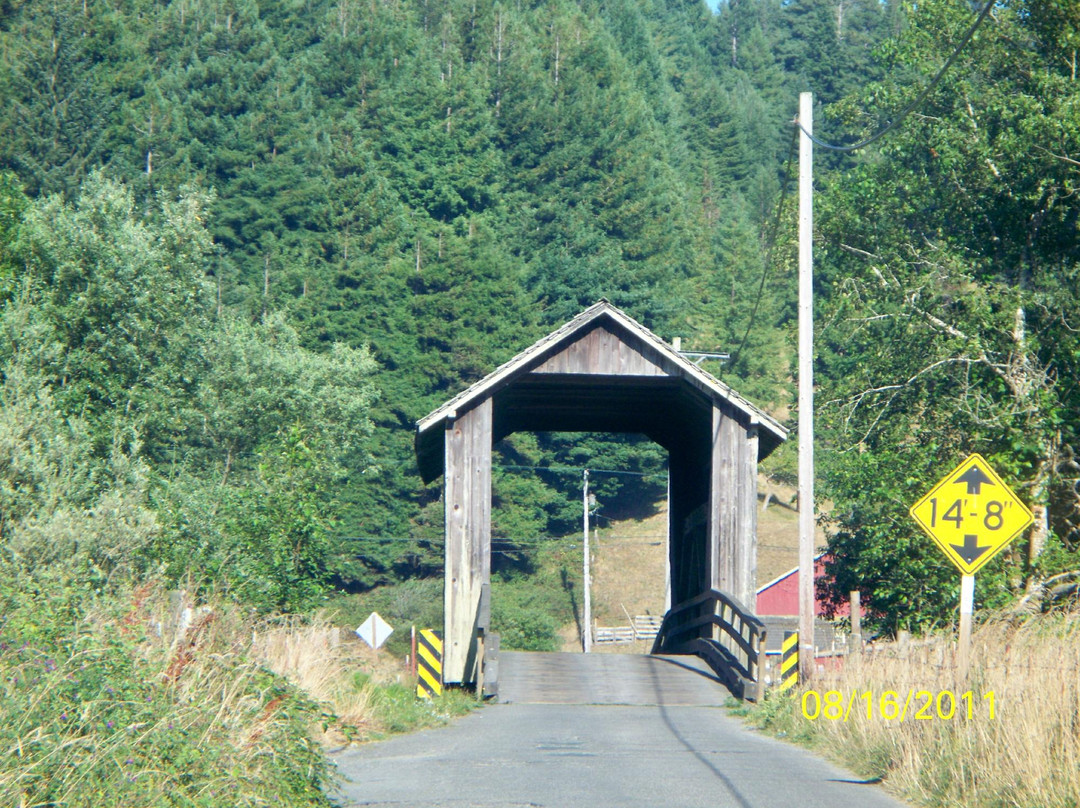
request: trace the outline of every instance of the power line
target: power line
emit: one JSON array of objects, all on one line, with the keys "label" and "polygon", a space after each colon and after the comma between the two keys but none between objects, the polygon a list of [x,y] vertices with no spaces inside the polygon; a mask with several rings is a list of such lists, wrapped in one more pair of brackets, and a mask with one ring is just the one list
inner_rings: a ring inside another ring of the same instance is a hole
[{"label": "power line", "polygon": [[997,0],[989,0],[948,59],[924,90],[906,107],[901,111],[895,120],[890,122],[881,130],[868,138],[854,144],[843,146],[822,141],[806,130],[800,122],[796,121],[798,128],[815,144],[830,151],[849,153],[864,147],[876,141],[901,124],[911,112],[917,108],[937,85],[959,56],[979,27],[989,14]]},{"label": "power line", "polygon": [[796,149],[797,133],[793,131],[787,159],[784,171],[784,181],[781,191],[781,196],[777,206],[776,213],[770,235],[766,241],[764,265],[754,305],[740,344],[732,356],[729,366],[735,368],[754,324],[762,297],[765,284],[768,274],[773,262],[773,251],[790,185],[791,170]]},{"label": "power line", "polygon": [[600,473],[625,476],[648,477],[667,477],[667,472],[637,472],[621,470],[595,469],[591,467],[547,466],[536,466],[501,464],[492,464],[493,468],[517,470],[533,470],[580,474],[587,468],[590,474]]},{"label": "power line", "polygon": [[[492,544],[512,544],[516,546],[533,545],[531,546],[551,545],[562,543],[580,543],[582,537],[575,535],[570,536],[540,536],[516,538],[512,537],[491,537]],[[394,544],[423,542],[434,545],[445,545],[444,537],[433,538],[411,537],[344,536],[336,539],[342,542],[359,542],[371,544]],[[663,535],[621,536],[601,533],[598,539],[603,542],[633,543],[639,541],[650,543],[667,537]]]},{"label": "power line", "polygon": [[756,319],[766,280],[772,265],[772,254],[790,184],[791,169],[799,129],[815,144],[828,150],[849,153],[873,143],[898,126],[919,106],[938,84],[966,46],[978,28],[989,14],[996,0],[989,0],[946,62],[923,91],[898,116],[879,132],[857,143],[845,146],[824,142],[812,134],[796,119],[797,128],[793,133],[784,174],[784,183],[770,235],[766,242],[766,255],[758,290],[748,323],[738,348],[733,352],[729,367],[736,367]]}]

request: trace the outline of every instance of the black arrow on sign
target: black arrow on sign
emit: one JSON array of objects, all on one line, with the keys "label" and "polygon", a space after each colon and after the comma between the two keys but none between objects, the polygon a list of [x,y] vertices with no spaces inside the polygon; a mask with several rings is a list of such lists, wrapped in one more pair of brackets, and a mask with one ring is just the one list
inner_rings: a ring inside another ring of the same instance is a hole
[{"label": "black arrow on sign", "polygon": [[990,549],[989,547],[983,547],[978,545],[978,539],[977,535],[965,534],[963,545],[953,544],[950,545],[965,562],[970,565],[974,563],[980,556]]},{"label": "black arrow on sign", "polygon": [[977,465],[974,465],[962,475],[954,479],[953,483],[960,483],[962,482],[967,484],[967,493],[970,495],[979,495],[983,484],[995,485],[994,481],[986,475]]}]

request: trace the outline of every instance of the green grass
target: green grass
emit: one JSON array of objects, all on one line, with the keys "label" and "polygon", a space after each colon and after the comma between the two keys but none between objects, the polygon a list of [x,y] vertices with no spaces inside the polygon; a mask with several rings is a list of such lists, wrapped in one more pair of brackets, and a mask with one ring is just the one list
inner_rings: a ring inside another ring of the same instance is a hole
[{"label": "green grass", "polygon": [[444,725],[453,718],[467,714],[481,704],[469,690],[447,689],[440,696],[430,699],[418,698],[414,687],[393,683],[385,685],[376,685],[372,702],[373,714],[381,730],[370,737],[373,741],[390,735],[404,733]]}]

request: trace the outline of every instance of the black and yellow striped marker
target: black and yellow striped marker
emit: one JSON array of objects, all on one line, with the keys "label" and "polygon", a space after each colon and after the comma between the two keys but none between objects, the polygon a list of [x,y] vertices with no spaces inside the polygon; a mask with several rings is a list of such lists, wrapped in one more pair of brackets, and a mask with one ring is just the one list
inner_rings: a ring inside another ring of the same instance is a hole
[{"label": "black and yellow striped marker", "polygon": [[442,691],[442,665],[443,645],[440,633],[429,629],[422,629],[417,636],[417,696],[425,698],[441,695]]},{"label": "black and yellow striped marker", "polygon": [[780,667],[780,681],[779,688],[780,692],[784,692],[798,685],[799,664],[798,655],[798,645],[799,637],[798,632],[785,632],[782,647]]}]

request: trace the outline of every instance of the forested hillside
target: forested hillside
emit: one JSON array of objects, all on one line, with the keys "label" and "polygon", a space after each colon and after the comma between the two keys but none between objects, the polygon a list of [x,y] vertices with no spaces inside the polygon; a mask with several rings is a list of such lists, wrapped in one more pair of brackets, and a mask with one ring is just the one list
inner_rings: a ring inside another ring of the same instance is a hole
[{"label": "forested hillside", "polygon": [[[432,571],[440,565],[438,487],[422,487],[411,454],[415,419],[602,296],[665,337],[734,357],[711,369],[757,402],[786,416],[792,383],[793,203],[780,210],[799,90],[816,92],[819,136],[847,142],[888,122],[946,59],[975,14],[964,0],[904,4],[874,0],[728,0],[713,14],[701,0],[446,0],[288,0],[259,4],[242,0],[1,0],[0,5],[0,234],[3,270],[6,440],[3,537],[44,559],[55,542],[33,539],[61,501],[94,516],[103,497],[130,497],[125,544],[86,547],[91,564],[161,566],[269,607],[300,608],[329,583],[353,588]],[[1001,4],[923,107],[884,140],[853,156],[818,151],[819,371],[824,495],[832,501],[839,592],[860,586],[891,628],[908,619],[934,623],[951,609],[951,578],[902,511],[936,478],[940,459],[978,448],[1016,481],[1043,518],[1035,535],[1044,555],[1019,549],[994,567],[1006,594],[1076,564],[1074,476],[1078,115],[1076,60],[1080,22],[1069,0],[1015,0]],[[630,439],[517,436],[499,450],[494,535],[518,540],[575,530],[579,475],[556,470],[587,465],[653,474],[663,469],[662,453]],[[598,475],[599,496],[616,511],[663,496],[663,477]],[[915,600],[901,615],[899,592]]]}]

